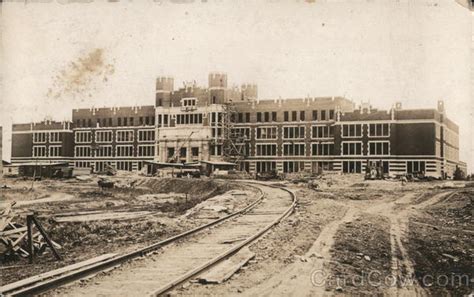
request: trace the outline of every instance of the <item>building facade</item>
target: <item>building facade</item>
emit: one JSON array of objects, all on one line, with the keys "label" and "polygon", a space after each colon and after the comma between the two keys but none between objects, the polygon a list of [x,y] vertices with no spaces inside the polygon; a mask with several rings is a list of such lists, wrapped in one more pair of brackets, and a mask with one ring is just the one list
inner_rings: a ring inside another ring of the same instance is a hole
[{"label": "building facade", "polygon": [[193,82],[185,82],[182,87],[175,89],[173,77],[161,77],[156,80],[155,105],[147,106],[77,109],[72,111],[72,122],[58,122],[46,121],[34,124],[13,124],[12,162],[33,162],[37,160],[66,161],[75,168],[91,168],[96,171],[103,171],[107,165],[120,170],[140,170],[148,163],[193,162],[230,160],[238,165],[239,169],[253,173],[274,170],[285,173],[304,171],[314,172],[333,171],[348,173],[363,173],[368,163],[380,166],[386,174],[393,175],[422,172],[433,177],[451,176],[457,165],[465,171],[467,166],[459,160],[459,130],[457,125],[446,117],[442,100],[435,109],[402,109],[401,103],[397,103],[389,110],[378,110],[365,103],[358,107],[350,100],[340,97],[259,100],[257,84],[249,84],[229,87],[227,75],[223,73],[210,73],[208,79],[208,87],[202,87]]}]

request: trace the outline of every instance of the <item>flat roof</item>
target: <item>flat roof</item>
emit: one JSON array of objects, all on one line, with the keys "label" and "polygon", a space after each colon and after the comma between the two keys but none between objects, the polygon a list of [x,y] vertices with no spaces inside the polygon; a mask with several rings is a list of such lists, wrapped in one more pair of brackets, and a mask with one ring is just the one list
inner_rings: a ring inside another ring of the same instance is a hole
[{"label": "flat roof", "polygon": [[229,165],[236,166],[237,164],[229,162],[223,161],[204,161],[204,160],[200,162],[205,163],[207,163],[213,165]]},{"label": "flat roof", "polygon": [[12,163],[4,166],[7,167],[24,166],[50,166],[65,165],[69,165],[69,163],[68,162],[50,163],[42,162],[44,163],[39,162],[35,163],[32,162],[28,163]]}]

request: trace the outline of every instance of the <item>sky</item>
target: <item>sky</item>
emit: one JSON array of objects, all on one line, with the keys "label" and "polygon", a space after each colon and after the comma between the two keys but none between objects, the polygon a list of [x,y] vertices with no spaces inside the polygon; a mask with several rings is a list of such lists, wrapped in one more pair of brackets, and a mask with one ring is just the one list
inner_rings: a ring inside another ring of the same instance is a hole
[{"label": "sky", "polygon": [[0,125],[4,126],[4,159],[9,159],[9,131],[12,123],[38,121],[48,117],[58,120],[70,120],[73,108],[113,106],[154,105],[155,78],[162,75],[175,77],[175,88],[181,86],[183,81],[195,81],[201,85],[207,85],[207,74],[212,71],[227,72],[229,84],[258,83],[260,99],[332,96],[343,96],[357,103],[368,100],[375,108],[388,109],[397,101],[402,102],[404,108],[435,108],[438,100],[444,100],[448,116],[460,126],[461,159],[469,163],[471,172],[474,165],[472,126],[471,69],[472,13],[452,0],[385,0],[247,1],[189,1],[185,4],[168,1],[137,1],[70,3],[66,0],[59,0],[48,3],[8,2],[2,4],[1,26],[2,42],[0,50],[1,90]]}]

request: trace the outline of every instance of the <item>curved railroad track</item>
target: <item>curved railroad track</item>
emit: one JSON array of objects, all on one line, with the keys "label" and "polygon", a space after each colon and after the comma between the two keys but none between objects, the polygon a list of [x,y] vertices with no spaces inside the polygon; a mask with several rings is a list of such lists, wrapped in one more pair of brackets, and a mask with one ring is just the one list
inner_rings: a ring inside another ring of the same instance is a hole
[{"label": "curved railroad track", "polygon": [[[190,279],[207,270],[251,243],[262,235],[292,212],[296,204],[296,196],[290,190],[270,185],[245,181],[251,186],[259,189],[260,195],[257,200],[245,208],[232,214],[139,250],[107,260],[28,285],[3,291],[3,295],[19,296],[30,295],[45,292],[49,296],[65,295],[70,296],[158,296],[170,291]],[[66,287],[60,286],[105,270],[121,265],[108,273],[95,275],[90,281],[80,285],[76,283]]]}]

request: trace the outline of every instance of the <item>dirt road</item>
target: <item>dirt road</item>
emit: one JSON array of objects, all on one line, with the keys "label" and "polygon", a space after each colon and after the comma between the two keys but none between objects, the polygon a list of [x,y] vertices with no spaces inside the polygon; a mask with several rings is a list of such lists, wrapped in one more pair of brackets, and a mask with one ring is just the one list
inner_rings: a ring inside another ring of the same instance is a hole
[{"label": "dirt road", "polygon": [[[272,234],[259,242],[259,246],[250,248],[257,252],[257,260],[235,276],[225,284],[204,286],[195,284],[177,291],[177,295],[220,295],[237,293],[242,296],[331,296],[336,295],[379,294],[386,296],[425,296],[430,293],[418,283],[416,264],[411,256],[409,232],[410,219],[423,213],[429,208],[447,199],[453,193],[453,189],[440,190],[436,184],[411,184],[406,188],[395,182],[366,183],[361,182],[351,185],[314,192],[297,187],[297,194],[302,203],[292,218],[298,225],[288,230],[285,226],[275,229]],[[365,284],[357,281],[366,277],[369,271],[375,271],[377,278],[370,284],[365,278]],[[307,226],[315,223],[319,224],[320,228],[298,228],[300,224]],[[289,237],[288,242],[282,241],[276,244],[269,241],[285,237]],[[305,237],[309,239],[314,238],[309,245]]]}]

